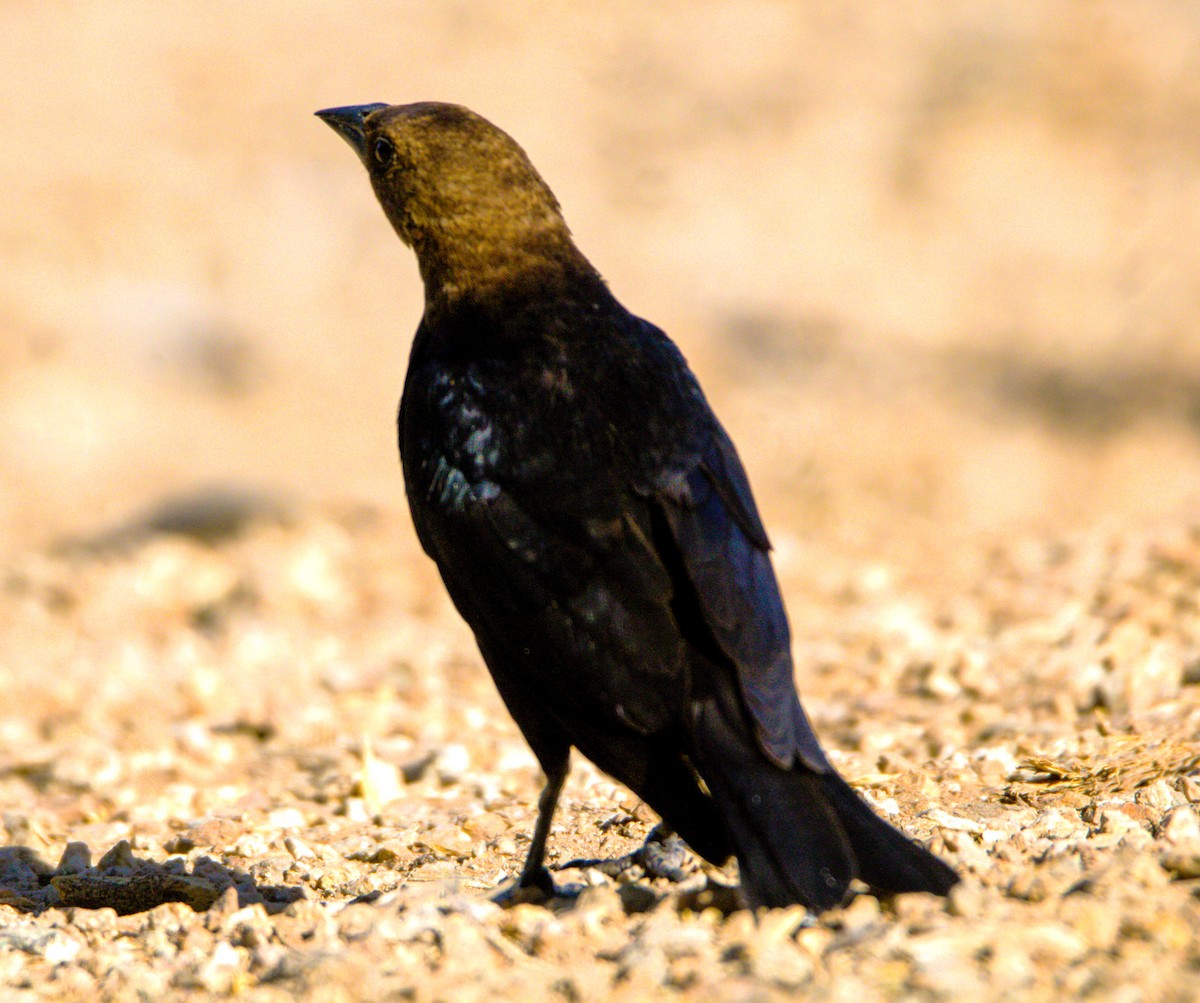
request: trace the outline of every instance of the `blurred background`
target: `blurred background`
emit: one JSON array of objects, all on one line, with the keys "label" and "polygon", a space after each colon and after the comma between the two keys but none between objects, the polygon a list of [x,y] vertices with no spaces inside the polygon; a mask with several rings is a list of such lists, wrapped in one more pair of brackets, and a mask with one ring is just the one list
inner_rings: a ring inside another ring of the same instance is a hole
[{"label": "blurred background", "polygon": [[1105,522],[1196,517],[1200,468],[1200,7],[1176,0],[888,4],[860,2],[525,2],[203,3],[199,8],[125,0],[50,3],[0,2],[3,143],[0,154],[0,547],[19,550],[104,531],[165,500],[218,489],[289,501],[403,507],[392,420],[422,299],[414,259],[387,227],[357,160],[311,112],[342,103],[435,99],[468,104],[515,136],[558,194],[579,243],[627,306],[663,326],[682,345],[740,446],[781,549],[810,535],[925,557],[931,542]]}]

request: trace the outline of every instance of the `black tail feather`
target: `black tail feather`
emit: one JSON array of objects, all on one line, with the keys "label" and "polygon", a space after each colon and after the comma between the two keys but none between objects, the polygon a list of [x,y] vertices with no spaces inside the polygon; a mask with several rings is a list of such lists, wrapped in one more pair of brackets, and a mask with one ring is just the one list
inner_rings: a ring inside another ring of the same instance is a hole
[{"label": "black tail feather", "polygon": [[764,769],[755,773],[734,769],[710,771],[709,787],[725,812],[726,823],[733,834],[744,896],[750,906],[779,907],[799,902],[817,911],[842,904],[856,871],[854,851],[827,798],[823,796],[820,777],[807,771],[783,771],[763,760]]},{"label": "black tail feather", "polygon": [[857,876],[875,892],[885,895],[916,891],[946,895],[959,878],[952,868],[912,839],[877,816],[855,791],[835,772],[821,778],[826,793],[853,847],[857,865]]},{"label": "black tail feather", "polygon": [[851,881],[857,878],[882,895],[921,890],[944,896],[958,879],[951,868],[879,817],[837,773],[819,774],[800,764],[785,770],[766,759],[751,738],[708,703],[696,716],[693,735],[697,765],[726,823],[736,849],[744,895],[749,905],[775,907],[799,903],[818,912],[838,905],[847,898]]}]

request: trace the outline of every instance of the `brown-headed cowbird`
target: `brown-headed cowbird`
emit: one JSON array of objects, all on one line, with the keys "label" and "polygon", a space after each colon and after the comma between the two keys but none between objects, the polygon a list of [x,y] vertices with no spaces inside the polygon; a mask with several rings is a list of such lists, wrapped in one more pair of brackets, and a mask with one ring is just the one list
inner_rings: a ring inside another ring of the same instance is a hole
[{"label": "brown-headed cowbird", "polygon": [[337,107],[316,113],[355,148],[390,223],[416,254],[426,296],[399,410],[399,443],[407,495],[419,540],[438,566],[452,600],[473,631],[500,693],[548,778],[526,862],[511,895],[554,888],[543,862],[550,825],[573,747],[634,791],[699,854],[716,863],[736,854],[745,898],[752,907],[800,903],[817,911],[843,902],[855,877],[879,893],[946,892],[958,878],[948,866],[876,816],[830,765],[800,705],[793,677],[788,624],[769,556],[768,540],[737,453],[675,345],[658,329],[624,309],[573,242],[556,197],[510,136],[466,108],[437,103]]}]

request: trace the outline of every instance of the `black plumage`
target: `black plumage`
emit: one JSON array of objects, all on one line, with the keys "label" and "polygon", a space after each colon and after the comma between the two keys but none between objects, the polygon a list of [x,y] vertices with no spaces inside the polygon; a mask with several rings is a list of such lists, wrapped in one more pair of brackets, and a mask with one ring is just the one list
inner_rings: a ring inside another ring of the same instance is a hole
[{"label": "black plumage", "polygon": [[854,877],[881,893],[920,890],[944,894],[956,880],[953,870],[872,813],[829,764],[801,707],[794,685],[788,623],[769,557],[769,544],[738,455],[676,347],[661,331],[625,310],[575,245],[552,193],[512,138],[461,106],[426,103],[406,106],[365,105],[318,112],[357,150],[388,219],[417,256],[426,296],[399,411],[399,441],[407,494],[418,536],[475,636],[502,697],[547,774],[537,826],[517,890],[552,888],[543,860],[550,822],[573,747],[637,793],[698,853],[717,863],[736,853],[749,904],[830,907],[844,900]]}]

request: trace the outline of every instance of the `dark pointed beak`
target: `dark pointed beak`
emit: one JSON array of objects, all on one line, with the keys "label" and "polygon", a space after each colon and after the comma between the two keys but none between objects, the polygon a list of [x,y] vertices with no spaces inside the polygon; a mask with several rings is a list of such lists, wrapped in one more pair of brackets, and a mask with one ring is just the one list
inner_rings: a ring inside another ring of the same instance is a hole
[{"label": "dark pointed beak", "polygon": [[388,107],[385,103],[371,103],[362,105],[337,107],[317,111],[315,114],[345,139],[363,162],[367,164],[365,144],[365,120],[368,115],[380,109]]}]

